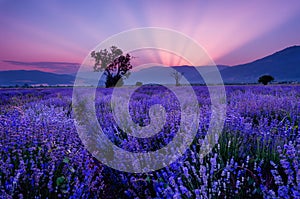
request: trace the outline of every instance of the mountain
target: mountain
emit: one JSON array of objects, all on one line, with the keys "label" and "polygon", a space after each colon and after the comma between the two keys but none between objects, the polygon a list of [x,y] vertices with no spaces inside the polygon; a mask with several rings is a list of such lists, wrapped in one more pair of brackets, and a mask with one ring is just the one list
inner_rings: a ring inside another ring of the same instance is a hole
[{"label": "mountain", "polygon": [[[217,66],[219,70],[223,80],[225,84],[257,83],[259,77],[266,74],[274,76],[276,82],[300,82],[300,46],[291,46],[273,54],[249,63],[232,66],[225,66],[219,65]],[[130,76],[129,80],[127,80],[128,84],[132,84],[139,79],[140,81],[146,83],[159,82],[166,84],[174,83],[174,78],[170,75],[174,69],[183,74],[188,81],[193,84],[203,84],[204,82],[198,71],[202,74],[211,73],[213,67],[205,66],[198,67],[182,66],[175,66],[171,68],[165,67],[160,67],[155,67],[148,68],[135,72]],[[181,79],[181,83],[187,83],[182,81]]]},{"label": "mountain", "polygon": [[[212,72],[212,67],[208,66],[195,68],[188,66],[179,66],[169,67],[155,66],[149,68],[143,69],[139,71],[131,73],[130,78],[124,81],[126,85],[133,85],[137,82],[140,81],[145,84],[149,83],[166,84],[174,84],[174,78],[170,74],[176,70],[184,75],[187,80],[191,83],[197,84],[198,83],[204,83],[201,77],[197,71],[198,69],[202,73]],[[32,71],[24,70],[11,70],[9,71],[0,71],[0,86],[13,86],[17,85],[21,86],[25,84],[32,85],[73,85],[75,78],[75,74],[70,75],[66,75],[52,73],[33,70]],[[77,78],[81,79],[82,85],[93,85],[96,80],[98,79],[99,73],[89,72],[79,74]],[[104,85],[104,79],[100,77],[99,85]],[[228,66],[218,66],[220,71]]]},{"label": "mountain", "polygon": [[[138,82],[142,82],[145,84],[153,83],[162,84],[174,84],[175,82],[174,77],[172,77],[172,73],[176,71],[180,72],[185,77],[181,79],[180,83],[183,84],[202,84],[206,83],[202,80],[201,74],[209,73],[216,69],[214,68],[216,67],[206,66],[197,67],[185,66],[175,66],[169,67],[157,66],[153,66],[148,68],[142,69],[138,71],[133,71],[128,79],[124,80],[125,85],[126,84],[132,85]],[[219,71],[221,71],[229,67],[229,66],[222,65],[218,65],[217,67]]]},{"label": "mountain", "polygon": [[17,84],[21,86],[25,84],[32,85],[38,85],[42,84],[53,85],[59,85],[63,84],[64,85],[72,85],[74,81],[74,76],[61,74],[57,74],[46,72],[39,71],[35,70],[27,71],[29,70],[12,70],[10,71],[0,71],[0,85],[3,86],[13,86]]},{"label": "mountain", "polygon": [[278,82],[295,81],[300,82],[300,46],[293,46],[284,49],[271,55],[265,57],[249,63],[233,66],[227,68],[221,71],[220,72],[222,76],[225,83],[256,83],[259,77],[266,74],[271,75],[276,79],[274,80]]},{"label": "mountain", "polygon": [[[249,63],[239,65],[231,66],[218,65],[217,67],[219,70],[225,84],[256,83],[259,77],[266,74],[272,75],[275,79],[276,82],[300,82],[300,46],[293,46],[282,50],[273,54]],[[180,83],[185,84],[189,83],[194,84],[204,84],[201,74],[211,73],[213,69],[211,66],[192,67],[190,66],[176,66],[170,67],[155,66],[146,68],[136,71],[132,71],[128,79],[124,80],[124,84],[132,85],[139,81],[145,84],[149,83],[166,84],[174,84],[175,82],[174,77],[172,77],[172,72],[177,71],[183,74],[184,78],[181,79]],[[6,86],[23,85],[26,83],[30,85],[38,85],[42,84],[53,85],[72,85],[75,79],[75,75],[66,75],[37,71],[15,70],[13,71],[0,71],[0,86]],[[79,75],[80,81],[84,82],[84,85],[90,85],[98,79],[99,73],[88,72],[90,73],[83,73]],[[103,77],[98,83],[104,85],[104,80]]]}]

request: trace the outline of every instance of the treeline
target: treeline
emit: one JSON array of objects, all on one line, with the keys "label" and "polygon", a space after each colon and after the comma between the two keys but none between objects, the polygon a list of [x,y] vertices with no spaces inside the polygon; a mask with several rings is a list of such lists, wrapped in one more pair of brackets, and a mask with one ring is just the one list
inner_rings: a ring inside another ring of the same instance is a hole
[{"label": "treeline", "polygon": [[73,85],[42,85],[44,84],[36,85],[31,85],[26,83],[22,85],[17,84],[15,85],[8,85],[10,86],[4,85],[0,85],[0,88],[51,88],[66,87],[73,87]]}]

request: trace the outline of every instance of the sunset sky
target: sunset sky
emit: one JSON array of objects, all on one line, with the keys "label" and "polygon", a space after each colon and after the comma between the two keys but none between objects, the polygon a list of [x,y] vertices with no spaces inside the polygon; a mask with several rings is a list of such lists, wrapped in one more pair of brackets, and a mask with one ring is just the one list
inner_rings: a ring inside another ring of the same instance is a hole
[{"label": "sunset sky", "polygon": [[[217,64],[234,65],[248,62],[263,57],[292,45],[300,45],[300,0],[279,1],[273,1],[236,1],[232,0],[218,1],[183,1],[175,0],[161,1],[157,0],[141,1],[136,0],[120,1],[105,1],[53,0],[49,1],[31,0],[0,0],[0,70],[17,70],[21,69],[32,70],[39,70],[60,73],[74,73],[83,60],[95,46],[112,35],[129,29],[147,27],[159,27],[172,29],[181,32],[194,39],[203,47]],[[165,54],[161,52],[160,60],[165,64],[171,64],[164,59]]]}]

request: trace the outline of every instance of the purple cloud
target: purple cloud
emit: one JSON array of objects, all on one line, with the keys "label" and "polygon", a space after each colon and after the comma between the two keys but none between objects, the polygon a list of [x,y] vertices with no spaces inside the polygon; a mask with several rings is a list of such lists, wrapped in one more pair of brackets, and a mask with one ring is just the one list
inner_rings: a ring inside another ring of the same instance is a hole
[{"label": "purple cloud", "polygon": [[28,62],[24,61],[6,60],[2,60],[2,62],[14,65],[22,66],[26,66],[27,70],[34,70],[39,69],[43,71],[46,69],[50,69],[52,72],[61,74],[65,74],[76,73],[80,66],[80,64],[79,63],[67,62]]}]

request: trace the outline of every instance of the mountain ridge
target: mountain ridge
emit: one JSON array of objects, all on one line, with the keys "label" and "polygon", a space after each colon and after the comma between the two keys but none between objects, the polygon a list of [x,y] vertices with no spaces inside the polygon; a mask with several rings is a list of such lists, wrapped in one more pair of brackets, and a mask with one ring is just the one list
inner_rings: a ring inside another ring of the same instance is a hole
[{"label": "mountain ridge", "polygon": [[221,71],[220,72],[223,78],[224,82],[229,83],[256,83],[259,77],[266,74],[271,75],[276,79],[274,80],[279,82],[288,81],[296,81],[300,82],[300,46],[295,45],[276,52],[272,54],[248,63],[232,66]]},{"label": "mountain ridge", "polygon": [[72,85],[74,80],[74,77],[70,75],[64,74],[58,74],[36,70],[10,70],[8,71],[0,71],[0,85],[3,86],[10,86],[27,84],[30,85],[44,84],[49,85],[58,85],[62,84],[67,85]]},{"label": "mountain ridge", "polygon": [[[225,84],[257,83],[258,78],[263,75],[268,74],[273,76],[277,82],[300,82],[300,45],[294,45],[261,58],[248,63],[240,64],[232,66],[222,65],[217,65],[218,68]],[[201,84],[205,83],[200,75],[206,73],[211,73],[214,67],[207,66],[189,67],[191,66],[172,66],[171,67],[155,66],[137,71],[133,72],[128,80],[124,80],[126,84],[135,84],[139,79],[144,83],[154,83],[156,82],[164,84],[170,84],[174,83],[174,78],[172,78],[171,73],[175,70],[183,74],[183,75],[188,82],[192,84]],[[63,84],[68,85],[72,85],[75,79],[75,75],[67,74],[60,74],[45,72],[37,70],[11,70],[7,71],[0,71],[0,86],[10,86],[27,84],[32,85],[44,84],[51,85],[58,85]]]}]

